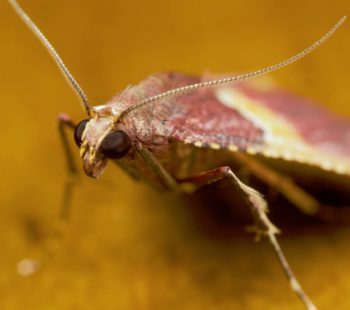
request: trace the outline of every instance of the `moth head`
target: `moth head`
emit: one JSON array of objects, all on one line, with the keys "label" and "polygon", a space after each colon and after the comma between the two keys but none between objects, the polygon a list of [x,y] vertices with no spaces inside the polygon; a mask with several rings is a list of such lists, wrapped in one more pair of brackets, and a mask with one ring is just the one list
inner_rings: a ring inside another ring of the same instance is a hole
[{"label": "moth head", "polygon": [[132,142],[127,132],[114,126],[113,120],[109,118],[95,118],[91,119],[82,120],[75,128],[74,133],[74,138],[75,142],[80,149],[80,155],[83,160],[83,166],[86,174],[94,178],[98,178],[102,174],[106,167],[108,159],[117,160],[126,156],[129,152],[132,146]]}]

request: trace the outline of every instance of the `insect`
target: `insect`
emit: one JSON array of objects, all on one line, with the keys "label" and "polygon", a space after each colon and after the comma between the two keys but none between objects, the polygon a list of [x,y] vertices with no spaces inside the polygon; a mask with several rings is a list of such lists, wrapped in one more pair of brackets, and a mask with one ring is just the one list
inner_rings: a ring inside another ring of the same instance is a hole
[{"label": "insect", "polygon": [[[315,107],[307,101],[258,80],[248,81],[286,66],[300,59],[319,46],[331,36],[344,21],[345,17],[341,18],[328,32],[312,45],[289,59],[254,72],[216,79],[212,77],[201,77],[172,72],[152,75],[138,85],[128,88],[104,105],[91,106],[85,94],[48,40],[14,0],[8,0],[19,15],[38,37],[51,54],[75,91],[80,97],[88,118],[76,125],[65,115],[60,116],[60,131],[67,156],[69,171],[73,174],[76,170],[65,132],[65,127],[74,129],[74,140],[79,148],[84,170],[89,177],[98,178],[103,172],[110,160],[120,166],[134,178],[143,180],[163,189],[178,192],[191,193],[204,185],[226,179],[232,181],[232,187],[244,196],[253,216],[257,236],[266,236],[270,241],[293,289],[308,309],[317,309],[304,292],[293,273],[276,239],[279,230],[268,218],[267,202],[260,193],[238,178],[236,168],[244,166],[254,176],[275,189],[294,205],[306,214],[324,217],[335,216],[333,210],[313,196],[312,187],[294,182],[278,165],[281,161],[297,167],[311,168],[313,175],[311,183],[315,180],[326,188],[328,177],[332,174],[335,188],[349,184],[350,164],[347,155],[350,148],[350,124]],[[66,192],[65,208],[69,207],[69,191]],[[290,176],[297,171],[288,171]]]}]

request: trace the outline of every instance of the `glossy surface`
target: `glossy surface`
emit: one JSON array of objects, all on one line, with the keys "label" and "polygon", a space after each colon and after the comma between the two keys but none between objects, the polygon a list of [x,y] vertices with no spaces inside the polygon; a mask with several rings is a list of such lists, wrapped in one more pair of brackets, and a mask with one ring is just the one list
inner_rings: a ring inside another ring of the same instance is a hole
[{"label": "glossy surface", "polygon": [[117,130],[117,131],[109,133],[104,139],[101,144],[100,148],[102,153],[107,157],[111,159],[118,159],[124,157],[127,153],[131,145],[130,139],[127,134],[123,131],[121,130]]},{"label": "glossy surface", "polygon": [[[136,183],[112,164],[98,182],[82,176],[77,192],[64,246],[60,253],[42,272],[31,278],[24,279],[16,275],[16,262],[21,258],[38,254],[55,221],[65,177],[65,164],[57,130],[57,114],[65,111],[77,121],[85,118],[74,95],[45,51],[5,2],[0,2],[0,10],[2,47],[0,51],[1,67],[0,79],[2,116],[0,126],[1,149],[0,242],[1,246],[0,271],[0,309],[87,309],[106,308],[135,309],[217,309],[237,308],[252,309],[303,309],[291,291],[267,242],[254,243],[251,235],[244,233],[243,226],[250,223],[250,217],[237,207],[232,216],[215,201],[223,199],[212,189],[206,207],[200,202],[155,192],[143,184]],[[24,7],[53,43],[94,104],[102,104],[131,83],[135,84],[151,73],[172,70],[200,74],[204,71],[223,72],[252,70],[274,63],[302,49],[321,35],[341,16],[350,13],[349,1],[283,1],[223,1],[218,4],[211,1],[175,1],[170,4],[163,1],[131,2],[106,0],[98,1],[33,1],[23,1]],[[305,289],[321,309],[348,309],[350,304],[348,297],[350,290],[349,245],[350,229],[344,226],[326,225],[307,220],[280,204],[274,207],[273,219],[284,232],[281,241],[289,260]],[[305,59],[273,75],[283,87],[318,101],[335,112],[350,116],[349,69],[350,27],[348,23],[323,47]]]}]

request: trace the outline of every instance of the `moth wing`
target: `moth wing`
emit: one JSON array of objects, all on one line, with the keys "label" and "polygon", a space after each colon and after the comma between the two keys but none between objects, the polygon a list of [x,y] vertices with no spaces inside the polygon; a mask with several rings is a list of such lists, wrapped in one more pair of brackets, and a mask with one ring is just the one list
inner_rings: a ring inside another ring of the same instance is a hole
[{"label": "moth wing", "polygon": [[327,171],[350,176],[350,120],[344,119],[329,112],[310,100],[292,94],[275,86],[273,82],[266,78],[215,89],[203,90],[178,99],[177,107],[169,120],[172,129],[171,136],[176,139],[200,147],[210,147],[216,149],[241,150],[253,155],[257,154],[264,157],[284,160],[317,167]]}]

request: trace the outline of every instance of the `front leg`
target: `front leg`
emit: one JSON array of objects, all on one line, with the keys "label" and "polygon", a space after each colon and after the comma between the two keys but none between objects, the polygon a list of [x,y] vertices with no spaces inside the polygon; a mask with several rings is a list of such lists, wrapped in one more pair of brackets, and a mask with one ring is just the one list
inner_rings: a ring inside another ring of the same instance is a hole
[{"label": "front leg", "polygon": [[226,178],[230,179],[234,185],[245,197],[250,207],[257,226],[257,230],[258,236],[265,235],[269,238],[271,244],[289,280],[291,287],[305,305],[308,310],[315,310],[317,309],[309,298],[304,292],[291,269],[283,252],[275,236],[280,231],[269,219],[267,215],[268,209],[266,201],[260,193],[243,183],[233,172],[230,167],[225,166],[210,170],[188,178],[177,181],[169,174],[161,164],[149,150],[138,143],[137,148],[140,155],[148,166],[154,173],[158,177],[159,177],[167,188],[177,192],[183,192],[188,193],[202,186],[219,181]]},{"label": "front leg", "polygon": [[46,242],[39,259],[25,258],[21,260],[17,263],[17,272],[23,276],[29,276],[37,272],[42,265],[43,265],[58,252],[63,240],[72,205],[73,190],[76,184],[78,173],[65,129],[74,130],[75,125],[71,119],[65,114],[60,114],[58,118],[58,128],[62,144],[66,159],[67,175],[64,185],[59,214],[52,232]]},{"label": "front leg", "polygon": [[140,143],[139,142],[136,146],[138,152],[141,157],[147,165],[153,172],[161,181],[166,188],[175,192],[180,192],[180,189],[176,181],[165,169],[153,154],[145,147]]},{"label": "front leg", "polygon": [[274,235],[279,233],[279,229],[268,219],[267,214],[268,210],[267,203],[261,194],[252,188],[246,185],[242,182],[239,179],[228,166],[225,166],[207,171],[194,176],[183,179],[180,182],[181,187],[188,193],[188,188],[192,187],[192,190],[197,189],[201,187],[227,178],[231,180],[235,186],[245,197],[249,203],[251,207],[252,212],[257,225],[257,233],[261,235]]},{"label": "front leg", "polygon": [[181,180],[180,185],[187,189],[189,184],[196,188],[228,178],[232,181],[234,185],[245,197],[249,205],[257,226],[257,230],[258,236],[262,234],[267,236],[289,280],[291,287],[309,310],[313,310],[317,309],[309,298],[304,292],[291,269],[283,252],[275,236],[279,231],[277,227],[270,221],[267,215],[268,211],[267,202],[260,193],[243,183],[233,172],[230,167],[224,166]]}]

